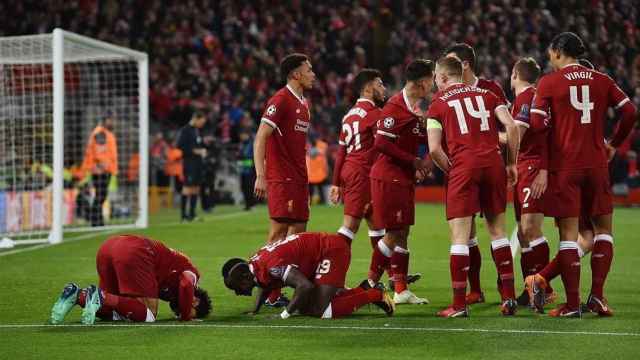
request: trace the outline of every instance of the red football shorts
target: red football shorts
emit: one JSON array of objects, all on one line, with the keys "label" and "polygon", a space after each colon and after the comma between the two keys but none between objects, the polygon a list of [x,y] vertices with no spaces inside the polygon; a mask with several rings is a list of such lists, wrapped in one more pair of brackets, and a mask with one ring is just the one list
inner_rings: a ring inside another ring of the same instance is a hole
[{"label": "red football shorts", "polygon": [[285,182],[267,182],[267,199],[270,219],[280,222],[307,222],[309,217],[309,189],[307,184],[301,184]]},{"label": "red football shorts", "polygon": [[338,288],[344,288],[347,273],[349,268],[351,257],[351,247],[344,236],[327,236],[324,241],[322,253],[318,265],[316,269],[314,283],[317,285],[329,285]]},{"label": "red football shorts", "polygon": [[532,213],[544,213],[544,195],[538,199],[534,199],[531,195],[531,186],[535,178],[539,174],[539,169],[531,164],[524,163],[518,165],[518,181],[515,188],[515,192],[513,199],[516,221],[520,221],[521,217],[521,214]]},{"label": "red football shorts", "polygon": [[99,249],[96,258],[96,264],[99,277],[99,287],[109,293],[139,297],[157,298],[159,293],[157,281],[155,276],[154,253],[149,242],[144,238],[124,236],[115,236],[106,240]]},{"label": "red football shorts", "polygon": [[395,230],[407,227],[414,224],[415,212],[415,188],[413,184],[409,185],[403,185],[395,184],[377,179],[371,179],[371,192],[373,212],[373,221],[375,228],[380,229]]},{"label": "red football shorts", "polygon": [[549,176],[549,183],[545,201],[546,204],[545,211],[546,216],[561,218],[578,217],[582,216],[586,218],[601,215],[610,214],[613,212],[612,201],[612,196],[609,178],[609,173],[607,168],[590,168],[586,169],[576,169],[558,170],[550,171]]},{"label": "red football shorts", "polygon": [[507,187],[506,171],[503,165],[496,165],[491,167],[478,168],[474,169],[456,168],[452,169],[448,177],[448,182],[446,188],[446,212],[447,220],[472,216],[480,211],[484,214],[495,215],[504,212],[506,207]]},{"label": "red football shorts", "polygon": [[371,181],[367,173],[360,171],[348,171],[343,173],[342,181],[343,189],[344,214],[360,219],[369,217],[372,213],[371,206]]}]

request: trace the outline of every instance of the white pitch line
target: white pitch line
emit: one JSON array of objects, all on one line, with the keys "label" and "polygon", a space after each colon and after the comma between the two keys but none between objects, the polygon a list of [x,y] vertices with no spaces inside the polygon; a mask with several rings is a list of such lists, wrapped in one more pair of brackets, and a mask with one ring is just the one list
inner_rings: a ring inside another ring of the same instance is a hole
[{"label": "white pitch line", "polygon": [[[94,327],[116,328],[120,327],[127,328],[135,328],[139,327],[150,328],[156,327],[161,328],[211,328],[234,329],[273,329],[320,330],[350,330],[373,331],[399,331],[422,332],[457,332],[480,333],[513,334],[567,335],[607,336],[630,337],[640,337],[640,333],[622,332],[568,331],[544,330],[493,329],[469,328],[399,327],[336,326],[292,325],[253,325],[231,324],[213,324],[209,323],[189,324],[182,324],[178,323],[168,324],[106,324],[94,325]],[[56,328],[71,328],[88,327],[87,325],[75,324],[52,325],[48,324],[0,324],[0,329]]]}]

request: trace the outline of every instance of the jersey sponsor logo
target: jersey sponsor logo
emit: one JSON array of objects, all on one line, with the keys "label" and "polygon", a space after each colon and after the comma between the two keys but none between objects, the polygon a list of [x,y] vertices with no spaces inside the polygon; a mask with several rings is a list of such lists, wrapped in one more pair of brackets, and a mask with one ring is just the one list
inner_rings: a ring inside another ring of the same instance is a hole
[{"label": "jersey sponsor logo", "polygon": [[274,106],[273,104],[269,106],[265,112],[265,113],[267,116],[271,116],[276,113],[277,110],[275,104]]},{"label": "jersey sponsor logo", "polygon": [[388,129],[392,128],[394,126],[395,122],[394,118],[390,117],[388,117],[383,120],[383,126]]},{"label": "jersey sponsor logo", "polygon": [[308,133],[308,129],[310,124],[309,122],[298,119],[296,121],[296,125],[294,126],[294,130],[302,132]]}]

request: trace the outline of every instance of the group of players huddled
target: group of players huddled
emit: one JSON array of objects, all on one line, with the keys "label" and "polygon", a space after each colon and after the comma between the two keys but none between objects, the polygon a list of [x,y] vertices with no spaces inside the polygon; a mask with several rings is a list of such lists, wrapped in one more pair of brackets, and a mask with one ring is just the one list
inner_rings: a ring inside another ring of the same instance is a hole
[{"label": "group of players huddled", "polygon": [[[468,306],[486,301],[480,283],[481,258],[476,235],[475,217],[479,213],[485,220],[496,270],[501,314],[514,315],[519,304],[540,312],[557,298],[549,282],[560,274],[567,301],[548,313],[555,317],[580,317],[585,310],[605,317],[613,314],[602,290],[613,259],[612,204],[607,163],[633,127],[637,109],[609,76],[595,70],[583,56],[586,49],[580,37],[567,31],[554,37],[547,50],[553,72],[539,78],[542,70],[532,57],[516,61],[510,78],[516,100],[510,105],[498,83],[475,76],[475,51],[468,44],[454,44],[435,62],[419,58],[406,65],[404,88],[386,101],[381,72],[365,68],[354,77],[353,86],[359,98],[342,120],[340,142],[330,194],[332,202],[344,202],[344,222],[336,234],[305,232],[309,214],[309,196],[305,156],[310,117],[309,105],[302,93],[312,88],[315,78],[309,58],[303,54],[290,54],[281,61],[281,73],[288,83],[267,102],[255,140],[256,196],[267,198],[271,222],[267,245],[247,260],[233,257],[222,268],[224,284],[238,295],[250,296],[254,287],[259,289],[252,315],[264,305],[286,307],[279,316],[286,319],[295,313],[325,318],[347,316],[365,304],[374,304],[391,316],[397,304],[423,304],[429,301],[411,292],[407,286],[421,276],[409,274],[408,234],[414,222],[414,189],[437,165],[446,175],[446,216],[450,230],[450,269],[453,303],[436,314],[442,317],[468,317]],[[207,316],[212,308],[207,294],[197,286],[200,274],[187,257],[153,240],[134,236],[117,236],[106,241],[100,249],[96,261],[101,283],[84,289],[69,283],[52,309],[51,323],[60,323],[75,304],[83,306],[82,323],[93,324],[96,316],[111,320],[154,321],[159,299],[169,301],[180,320]],[[351,244],[363,218],[367,221],[372,252],[368,278],[352,289],[344,286],[351,257]],[[513,188],[525,290],[516,298],[512,252],[504,227],[508,187]],[[592,288],[585,304],[580,304],[580,258],[591,251]],[[548,243],[542,231],[544,216],[556,218],[560,241],[558,254],[550,260]],[[608,108],[615,108],[620,119],[610,140],[604,137]],[[379,279],[387,271],[394,295],[390,296]],[[282,286],[296,289],[290,301],[281,293]],[[419,146],[428,145],[428,155],[419,158]]]}]

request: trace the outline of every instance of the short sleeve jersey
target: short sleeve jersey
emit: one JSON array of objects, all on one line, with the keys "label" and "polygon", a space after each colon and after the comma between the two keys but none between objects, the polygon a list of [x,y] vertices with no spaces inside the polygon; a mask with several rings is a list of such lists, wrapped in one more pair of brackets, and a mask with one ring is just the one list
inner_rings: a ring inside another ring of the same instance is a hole
[{"label": "short sleeve jersey", "polygon": [[306,163],[306,142],[310,124],[310,113],[308,101],[304,98],[298,97],[289,86],[285,86],[270,98],[265,107],[261,122],[273,127],[274,131],[267,141],[266,148],[266,180],[273,182],[287,182],[299,184],[308,184],[308,179]]},{"label": "short sleeve jersey", "polygon": [[427,113],[428,121],[437,121],[442,127],[450,159],[454,168],[474,169],[502,164],[498,143],[498,122],[494,112],[500,107],[506,107],[503,101],[487,90],[459,83],[451,86],[435,95]]},{"label": "short sleeve jersey", "polygon": [[[377,125],[377,132],[376,136],[385,136],[396,143],[400,149],[415,156],[418,155],[419,146],[426,143],[426,129],[416,113],[411,110],[407,96],[404,90],[390,98],[380,113]],[[414,185],[415,171],[413,164],[407,164],[384,154],[380,154],[375,161],[371,171],[371,178],[401,185]]]},{"label": "short sleeve jersey", "polygon": [[542,77],[539,82],[537,91],[531,112],[536,113],[550,120],[545,124],[549,127],[549,166],[550,170],[569,169],[602,168],[609,166],[604,143],[604,130],[608,107],[619,108],[629,101],[628,97],[615,83],[610,77],[604,74],[577,64],[569,64],[563,68]]},{"label": "short sleeve jersey", "polygon": [[482,78],[478,78],[474,86],[483,89],[491,91],[495,95],[505,104],[508,106],[509,102],[502,87],[495,81]]},{"label": "short sleeve jersey", "polygon": [[[523,164],[532,165],[537,168],[543,167],[546,168],[542,160],[546,163],[546,159],[541,158],[544,152],[546,158],[546,150],[545,152],[547,138],[545,132],[535,132],[527,130],[524,134],[521,140],[520,147],[518,154],[518,164]],[[512,115],[515,121],[516,125],[530,129],[530,111],[536,92],[535,88],[532,86],[526,89],[516,96],[512,110]]]},{"label": "short sleeve jersey", "polygon": [[282,286],[286,278],[291,267],[295,267],[310,280],[313,280],[315,271],[322,256],[326,237],[339,236],[339,235],[323,233],[299,233],[261,248],[249,261],[251,269],[260,287],[266,289],[271,289]]},{"label": "short sleeve jersey", "polygon": [[346,156],[342,171],[345,172],[356,171],[360,171],[364,172],[368,175],[374,160],[377,153],[374,148],[374,139],[376,128],[376,123],[379,117],[380,110],[373,101],[366,99],[358,99],[356,103],[343,118],[339,142],[340,146],[345,146],[346,150]]}]

